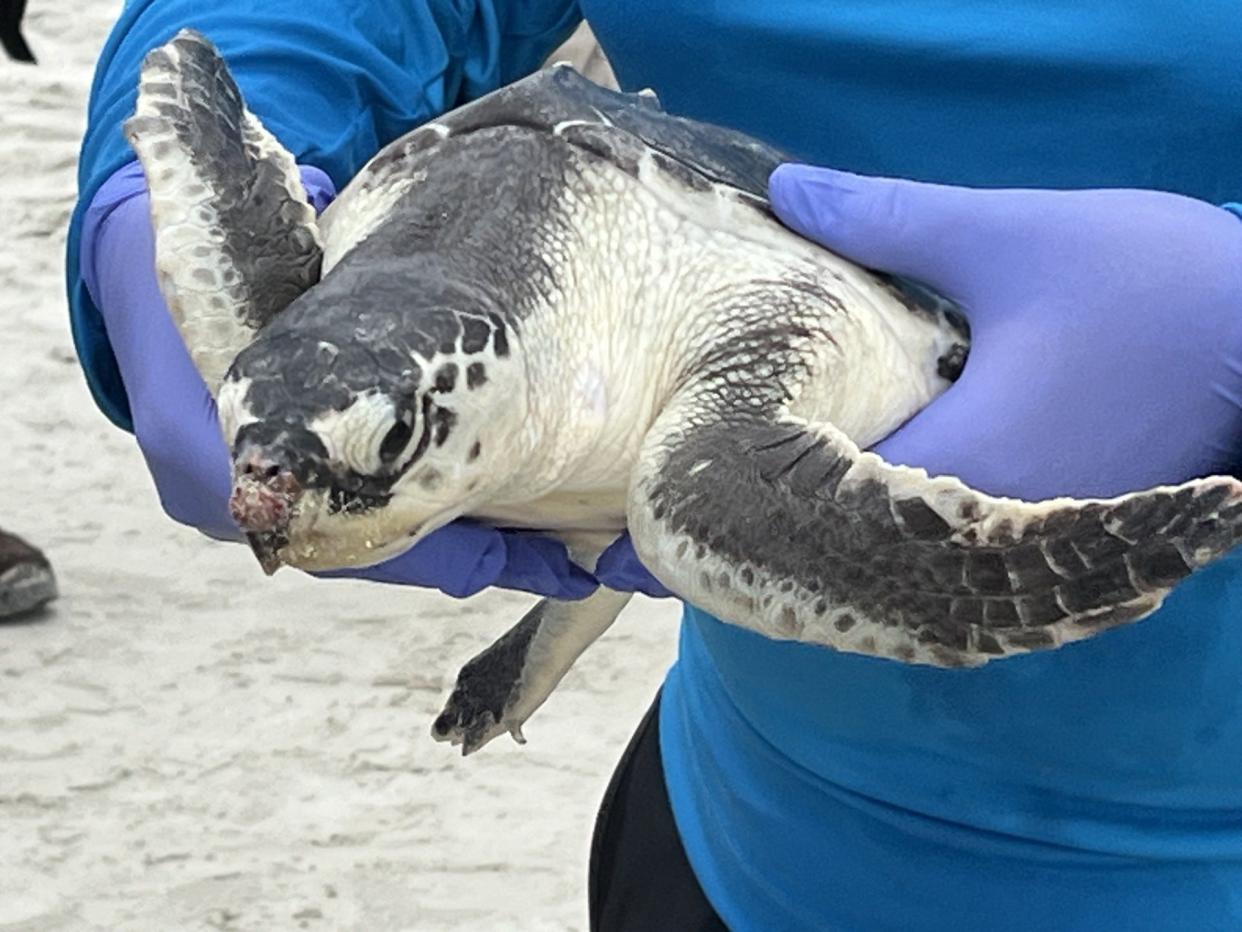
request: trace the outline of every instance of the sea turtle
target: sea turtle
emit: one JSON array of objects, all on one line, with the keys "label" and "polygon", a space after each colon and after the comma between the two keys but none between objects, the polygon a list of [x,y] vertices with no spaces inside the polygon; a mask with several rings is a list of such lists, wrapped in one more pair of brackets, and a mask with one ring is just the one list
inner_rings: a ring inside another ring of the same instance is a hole
[{"label": "sea turtle", "polygon": [[[234,461],[233,513],[269,573],[282,563],[313,570],[374,563],[403,551],[460,515],[559,535],[586,568],[625,527],[652,574],[679,595],[727,621],[767,636],[912,662],[957,667],[1061,645],[1152,613],[1175,583],[1234,546],[1242,536],[1242,482],[1218,476],[1105,500],[1010,501],[861,452],[947,388],[962,364],[967,334],[958,314],[917,289],[862,269],[786,230],[770,213],[765,183],[783,154],[738,132],[664,114],[653,94],[609,92],[562,65],[543,70],[411,131],[376,154],[317,221],[291,156],[246,108],[224,62],[206,38],[187,30],[144,59],[136,112],[124,128],[149,177],[160,284],[195,362],[213,392]],[[464,669],[432,733],[472,751],[506,730],[515,737],[579,654],[611,624],[630,596],[603,588],[582,601],[544,600]]]}]

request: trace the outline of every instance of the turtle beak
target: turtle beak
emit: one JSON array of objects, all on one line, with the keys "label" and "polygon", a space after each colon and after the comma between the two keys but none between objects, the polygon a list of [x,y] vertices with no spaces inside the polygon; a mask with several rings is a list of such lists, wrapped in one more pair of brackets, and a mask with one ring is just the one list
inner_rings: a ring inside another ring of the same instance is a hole
[{"label": "turtle beak", "polygon": [[261,567],[266,575],[271,576],[285,563],[280,555],[280,551],[288,542],[288,538],[283,533],[267,532],[256,533],[252,532],[246,534],[247,540]]}]

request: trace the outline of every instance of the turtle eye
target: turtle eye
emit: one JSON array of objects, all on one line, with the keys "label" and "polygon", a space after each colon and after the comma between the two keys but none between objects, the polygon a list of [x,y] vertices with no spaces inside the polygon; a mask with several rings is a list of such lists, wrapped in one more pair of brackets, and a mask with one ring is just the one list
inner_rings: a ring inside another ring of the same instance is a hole
[{"label": "turtle eye", "polygon": [[412,439],[413,429],[412,425],[403,417],[397,421],[384,436],[379,449],[379,455],[382,462],[391,463],[406,449]]}]

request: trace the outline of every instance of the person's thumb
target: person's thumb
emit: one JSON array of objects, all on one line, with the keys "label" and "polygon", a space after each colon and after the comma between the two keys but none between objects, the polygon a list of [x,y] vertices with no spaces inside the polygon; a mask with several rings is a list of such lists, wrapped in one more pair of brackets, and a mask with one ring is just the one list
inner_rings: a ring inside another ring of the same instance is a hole
[{"label": "person's thumb", "polygon": [[914,279],[959,302],[968,304],[978,292],[980,270],[995,260],[1013,218],[1004,192],[973,189],[859,175],[823,168],[791,163],[778,167],[769,178],[769,193],[775,214],[790,228],[865,267]]}]

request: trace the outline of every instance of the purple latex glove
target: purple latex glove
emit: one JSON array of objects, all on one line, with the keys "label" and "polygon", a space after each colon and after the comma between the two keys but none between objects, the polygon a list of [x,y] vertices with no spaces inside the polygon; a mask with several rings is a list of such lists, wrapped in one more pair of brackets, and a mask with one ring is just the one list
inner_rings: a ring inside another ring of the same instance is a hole
[{"label": "purple latex glove", "polygon": [[[158,290],[154,267],[154,246],[146,184],[138,163],[130,163],[115,174],[99,189],[88,210],[82,229],[82,276],[102,315],[130,402],[135,433],[166,513],[219,539],[243,539],[229,515],[231,468],[229,452],[219,429],[215,404],[193,364]],[[405,554],[373,567],[322,574],[436,588],[461,598],[493,585],[564,598],[583,598],[596,588],[595,579],[570,561],[563,544],[535,534],[504,531],[461,520],[433,533]],[[329,178],[316,168],[301,167],[302,180],[317,211],[323,209],[336,194]]]},{"label": "purple latex glove", "polygon": [[[1190,198],[1144,190],[979,190],[866,177],[801,165],[785,165],[769,180],[773,209],[790,228],[861,264],[920,281],[959,303],[969,319],[973,338],[968,361],[959,382],[873,449],[889,461],[951,475],[992,494],[1039,500],[1065,494],[1093,498],[1237,469],[1242,443],[1242,221],[1226,210]],[[624,539],[601,558],[596,574],[603,584],[652,592],[652,583]]]}]

